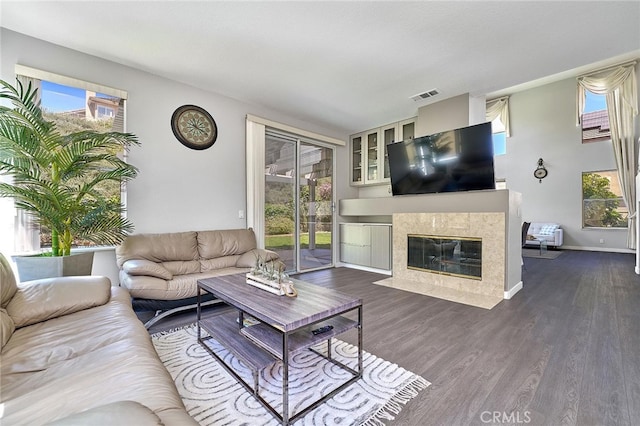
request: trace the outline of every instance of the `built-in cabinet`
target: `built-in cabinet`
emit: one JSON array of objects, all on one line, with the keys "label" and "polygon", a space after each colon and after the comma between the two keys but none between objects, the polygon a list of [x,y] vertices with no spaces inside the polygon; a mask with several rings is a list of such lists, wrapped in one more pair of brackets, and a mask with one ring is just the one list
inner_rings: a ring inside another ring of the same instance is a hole
[{"label": "built-in cabinet", "polygon": [[405,120],[356,134],[350,137],[351,155],[351,185],[371,185],[388,183],[390,179],[388,158],[386,145],[399,141],[415,138],[415,127],[416,117]]},{"label": "built-in cabinet", "polygon": [[368,267],[385,270],[391,270],[391,224],[357,223],[344,223],[340,225],[340,260],[344,263]]}]

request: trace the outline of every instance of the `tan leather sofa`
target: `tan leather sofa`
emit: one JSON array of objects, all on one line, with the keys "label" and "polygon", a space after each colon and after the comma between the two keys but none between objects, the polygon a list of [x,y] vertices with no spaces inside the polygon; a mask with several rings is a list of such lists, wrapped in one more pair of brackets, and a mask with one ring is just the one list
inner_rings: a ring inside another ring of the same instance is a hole
[{"label": "tan leather sofa", "polygon": [[276,252],[257,248],[256,239],[253,229],[232,229],[129,235],[116,250],[116,258],[121,286],[126,287],[133,298],[133,306],[136,311],[157,311],[157,316],[146,323],[148,327],[161,318],[178,310],[193,307],[197,293],[197,280],[217,276],[246,272],[255,264],[258,256],[268,261],[279,259]]},{"label": "tan leather sofa", "polygon": [[132,310],[130,298],[126,289],[112,286],[106,277],[69,277],[45,279],[22,283],[18,287],[8,262],[0,254],[1,326],[1,387],[0,400],[4,412],[0,420],[1,425],[95,425],[118,424],[153,425],[198,425],[187,413],[171,378],[156,353],[149,335]]}]

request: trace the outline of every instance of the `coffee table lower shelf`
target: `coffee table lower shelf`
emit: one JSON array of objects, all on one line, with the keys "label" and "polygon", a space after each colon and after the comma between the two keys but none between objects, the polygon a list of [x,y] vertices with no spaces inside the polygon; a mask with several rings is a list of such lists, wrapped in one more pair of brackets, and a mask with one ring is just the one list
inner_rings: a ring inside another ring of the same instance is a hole
[{"label": "coffee table lower shelf", "polygon": [[210,339],[214,339],[230,352],[244,364],[251,369],[254,382],[252,391],[254,395],[258,394],[259,386],[258,371],[272,365],[276,360],[274,356],[261,348],[249,342],[244,336],[239,333],[238,314],[235,312],[229,312],[199,320],[198,325],[208,333],[210,337],[202,337],[198,328],[198,340],[204,348],[220,362],[226,369],[230,371],[224,362],[205,342]]},{"label": "coffee table lower shelf", "polygon": [[[241,327],[239,323],[241,316],[237,310],[220,314],[198,320],[198,341],[211,355],[268,409],[281,420],[283,416],[259,395],[259,371],[270,366],[275,362],[283,360],[283,334],[271,326],[261,322],[254,325],[245,326]],[[293,416],[291,420],[297,418],[361,377],[361,351],[359,355],[359,372],[332,358],[331,351],[331,338],[352,329],[360,327],[358,322],[342,316],[336,316],[302,328],[288,335],[288,356],[308,348],[318,355],[349,371],[353,377],[330,393]],[[251,370],[253,379],[253,387],[247,383],[212,349],[205,342],[211,339],[215,340],[237,358]],[[315,350],[311,347],[323,341],[327,341],[327,356]],[[323,333],[314,335],[312,330],[328,325],[333,326],[331,330]],[[200,332],[202,328],[208,335],[203,337]]]}]

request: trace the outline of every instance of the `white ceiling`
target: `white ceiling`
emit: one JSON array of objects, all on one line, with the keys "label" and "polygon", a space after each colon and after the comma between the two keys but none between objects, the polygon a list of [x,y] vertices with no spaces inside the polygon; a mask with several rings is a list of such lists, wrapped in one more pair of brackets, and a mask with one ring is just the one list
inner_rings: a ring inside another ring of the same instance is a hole
[{"label": "white ceiling", "polygon": [[0,26],[28,35],[247,102],[262,105],[305,120],[352,133],[415,115],[418,107],[429,103],[411,101],[410,96],[435,88],[442,93],[429,102],[433,102],[466,93],[478,96],[502,94],[515,86],[556,75],[569,76],[586,69],[640,55],[640,1],[562,2],[459,2],[327,2],[122,2],[102,1],[80,2],[21,2],[0,1]]}]

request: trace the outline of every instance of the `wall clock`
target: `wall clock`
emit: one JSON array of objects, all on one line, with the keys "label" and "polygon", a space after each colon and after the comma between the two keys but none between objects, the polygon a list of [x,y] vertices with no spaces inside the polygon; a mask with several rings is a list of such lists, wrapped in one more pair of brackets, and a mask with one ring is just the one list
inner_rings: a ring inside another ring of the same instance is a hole
[{"label": "wall clock", "polygon": [[217,126],[211,115],[204,109],[194,105],[183,105],[175,110],[171,119],[171,124],[172,130],[175,136],[181,143],[189,148],[197,150],[203,150],[212,146],[216,142],[218,131]]},{"label": "wall clock", "polygon": [[535,178],[539,179],[540,184],[541,183],[543,178],[545,178],[548,174],[548,170],[544,167],[544,163],[542,158],[541,157],[538,161],[538,165],[533,174]]}]

